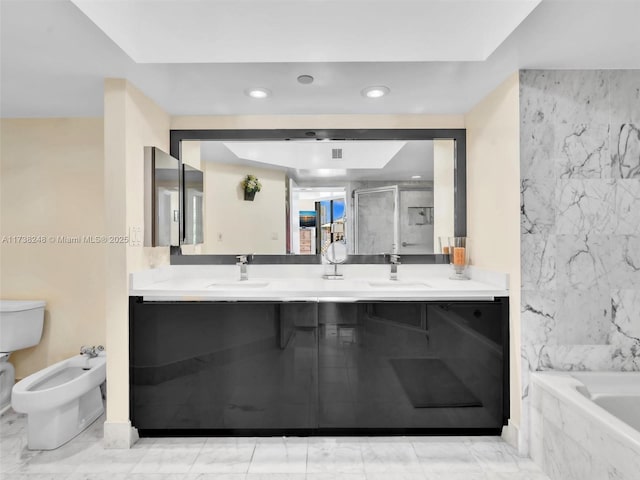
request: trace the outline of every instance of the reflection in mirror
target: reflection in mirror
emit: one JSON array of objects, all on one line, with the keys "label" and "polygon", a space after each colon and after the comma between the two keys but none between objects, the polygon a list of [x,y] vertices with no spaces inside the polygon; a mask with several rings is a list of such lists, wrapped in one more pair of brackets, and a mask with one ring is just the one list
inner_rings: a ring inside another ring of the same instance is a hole
[{"label": "reflection in mirror", "polygon": [[184,244],[199,244],[203,243],[203,213],[204,191],[204,181],[203,172],[183,163],[184,226],[185,224]]},{"label": "reflection in mirror", "polygon": [[[235,254],[239,253],[316,255],[323,254],[332,242],[343,241],[349,254],[432,254],[438,244],[435,238],[454,235],[454,179],[455,149],[453,140],[353,140],[341,141],[293,140],[289,141],[200,141],[201,165],[205,173],[205,206],[206,216],[202,254]],[[253,202],[244,201],[241,181],[248,174],[255,175],[263,185]]]},{"label": "reflection in mirror", "polygon": [[155,147],[144,147],[145,157],[145,246],[162,246],[179,245],[180,229],[180,207],[179,203],[180,185],[179,161],[175,158]]}]

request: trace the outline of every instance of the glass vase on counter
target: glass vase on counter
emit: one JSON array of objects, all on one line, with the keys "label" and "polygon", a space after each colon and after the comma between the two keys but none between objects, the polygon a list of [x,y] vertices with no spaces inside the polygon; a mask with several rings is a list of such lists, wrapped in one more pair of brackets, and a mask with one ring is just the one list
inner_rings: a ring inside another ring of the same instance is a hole
[{"label": "glass vase on counter", "polygon": [[439,253],[445,255],[449,255],[449,253],[450,237],[446,236],[440,236],[442,237],[438,237],[439,245]]},{"label": "glass vase on counter", "polygon": [[469,241],[467,237],[450,237],[449,242],[449,253],[450,263],[454,270],[454,272],[450,279],[457,280],[468,280],[469,278],[467,272],[469,261]]}]

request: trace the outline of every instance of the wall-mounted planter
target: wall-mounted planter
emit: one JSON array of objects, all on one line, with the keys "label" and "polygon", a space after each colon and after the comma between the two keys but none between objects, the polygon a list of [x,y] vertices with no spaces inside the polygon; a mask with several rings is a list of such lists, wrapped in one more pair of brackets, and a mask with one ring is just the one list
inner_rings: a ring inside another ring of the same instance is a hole
[{"label": "wall-mounted planter", "polygon": [[244,200],[247,201],[254,201],[255,196],[257,192],[250,192],[244,191]]}]

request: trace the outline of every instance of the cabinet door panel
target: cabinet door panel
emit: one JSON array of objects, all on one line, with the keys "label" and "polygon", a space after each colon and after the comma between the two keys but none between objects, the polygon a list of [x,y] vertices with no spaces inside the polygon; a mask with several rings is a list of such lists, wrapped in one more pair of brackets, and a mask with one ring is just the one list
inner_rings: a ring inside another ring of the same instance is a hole
[{"label": "cabinet door panel", "polygon": [[294,305],[269,303],[148,303],[132,303],[131,354],[132,422],[139,429],[307,429],[316,427],[317,391],[317,325],[315,304]]},{"label": "cabinet door panel", "polygon": [[[489,303],[471,308],[458,304],[391,302],[359,304],[321,304],[319,308],[319,428],[414,429],[499,429],[503,422],[503,352],[502,337],[495,343],[494,332],[502,323],[502,305]],[[472,328],[468,325],[467,318],[488,324]]]}]

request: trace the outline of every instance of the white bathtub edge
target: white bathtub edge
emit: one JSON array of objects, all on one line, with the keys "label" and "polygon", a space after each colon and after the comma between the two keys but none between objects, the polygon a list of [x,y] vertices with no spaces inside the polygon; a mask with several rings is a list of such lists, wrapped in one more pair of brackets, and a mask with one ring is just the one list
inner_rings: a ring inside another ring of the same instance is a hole
[{"label": "white bathtub edge", "polygon": [[531,382],[544,390],[548,393],[574,406],[587,416],[591,418],[611,435],[623,443],[630,444],[640,455],[640,432],[639,432],[580,393],[575,387],[585,385],[572,376],[573,372],[531,372]]}]

